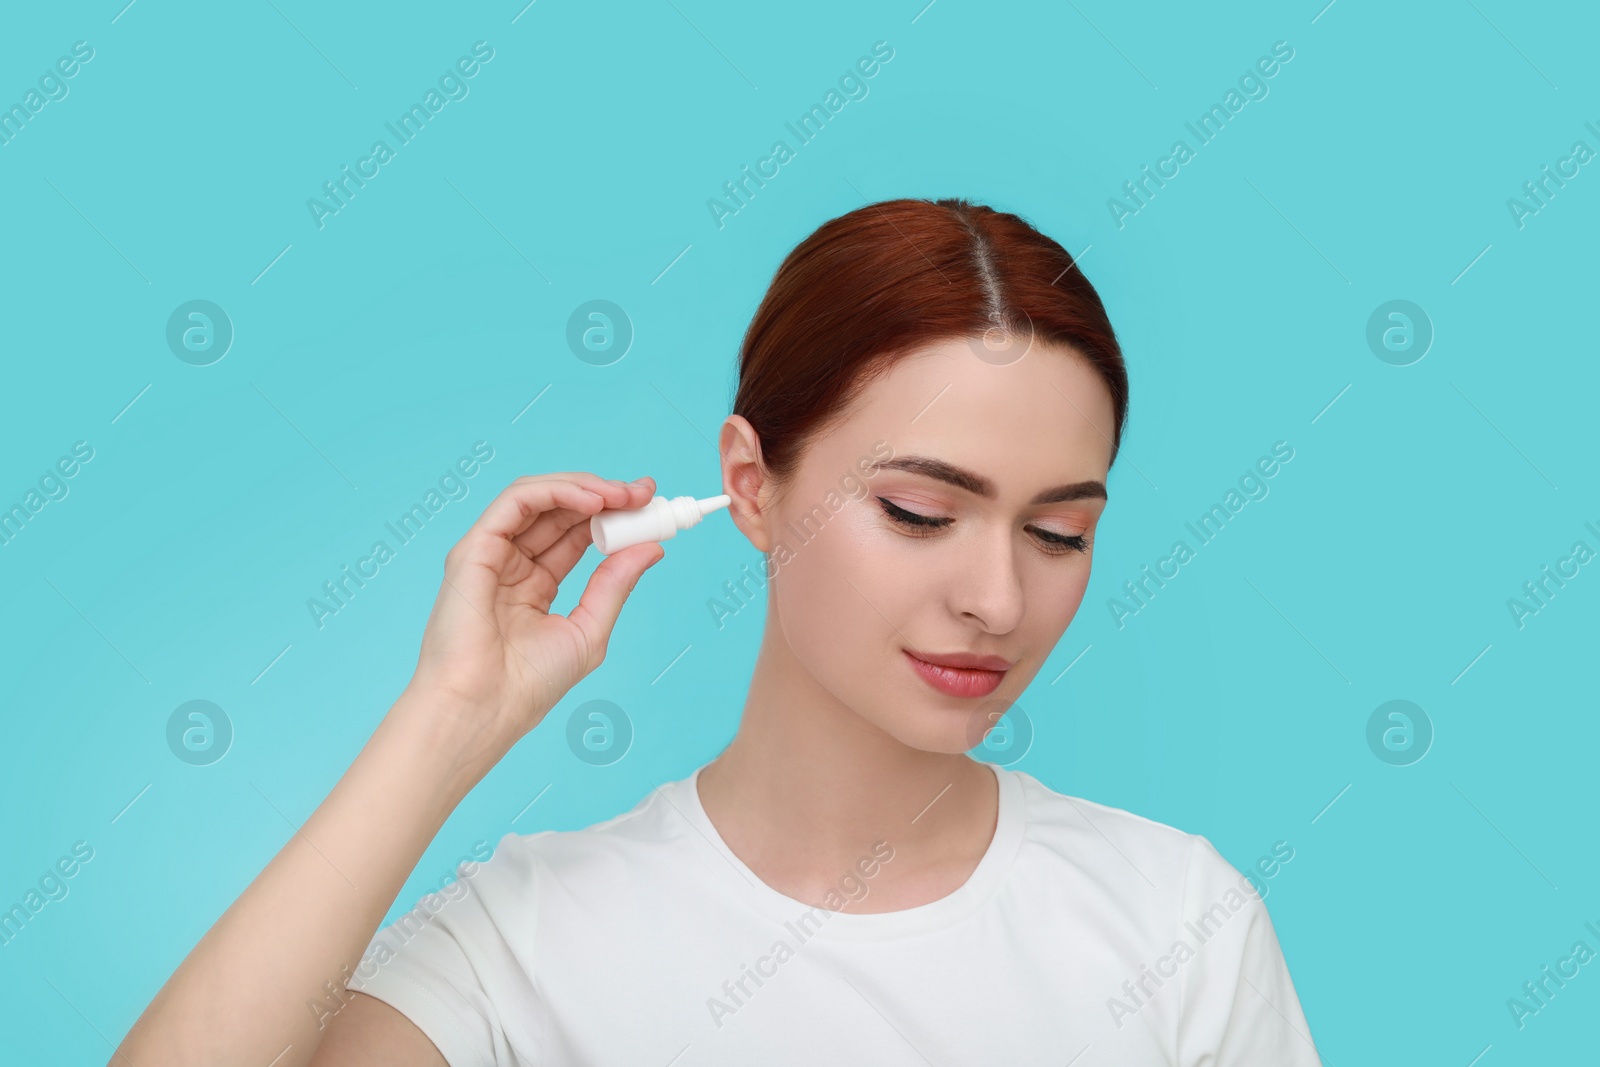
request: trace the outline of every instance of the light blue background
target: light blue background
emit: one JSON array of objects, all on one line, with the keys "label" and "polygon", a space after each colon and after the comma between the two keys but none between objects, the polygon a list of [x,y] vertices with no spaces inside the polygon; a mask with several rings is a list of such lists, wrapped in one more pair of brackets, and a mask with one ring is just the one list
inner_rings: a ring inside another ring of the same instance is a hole
[{"label": "light blue background", "polygon": [[[1132,375],[1132,415],[1083,608],[1022,703],[1037,734],[1020,767],[1054,787],[1206,835],[1241,869],[1284,839],[1295,853],[1267,900],[1317,1043],[1329,1064],[1542,1064],[1592,1056],[1600,1011],[1600,965],[1590,965],[1519,1031],[1505,1002],[1600,923],[1594,769],[1598,568],[1589,565],[1519,630],[1506,602],[1600,524],[1594,323],[1600,167],[1589,165],[1520,229],[1506,202],[1600,123],[1593,9],[1484,0],[1414,4],[848,3],[775,7],[696,0],[331,7],[290,0],[229,5],[115,0],[10,11],[0,42],[0,106],[20,98],[79,39],[95,56],[0,153],[4,256],[0,256],[0,505],[10,506],[79,439],[95,456],[0,554],[3,642],[0,906],[9,907],[80,839],[95,856],[0,954],[7,1062],[102,1063],[166,976],[327,793],[408,679],[446,551],[496,491],[518,474],[567,470],[655,477],[666,495],[719,492],[715,431],[731,405],[737,343],[780,258],[819,223],[872,199],[960,194],[1025,216],[1077,254],[1118,327]],[[394,913],[439,884],[478,841],[606,819],[715,754],[734,732],[762,621],[757,606],[716,627],[706,602],[758,555],[722,514],[677,540],[632,596],[606,661],[466,799],[418,866]],[[480,439],[495,458],[341,613],[316,627],[305,604]],[[1105,604],[1282,439],[1295,458],[1146,608],[1119,630]],[[305,204],[480,39],[495,58],[320,231]],[[722,229],[706,204],[881,39],[895,57]],[[1121,229],[1106,202],[1177,139],[1280,39],[1295,57]],[[597,697],[624,707],[637,733],[624,759],[597,769],[572,757],[561,727],[570,708]],[[230,353],[209,368],[181,363],[163,339],[171,311],[194,298],[223,306],[237,330]],[[1423,706],[1437,733],[1427,757],[1405,768],[1379,762],[1364,739],[1372,709],[1397,697]],[[577,359],[564,340],[569,314],[591,298],[617,302],[637,331],[626,358],[601,368]],[[221,762],[193,768],[167,750],[166,718],[192,698],[218,702],[237,732]],[[1392,367],[1366,346],[1367,317],[1392,298],[1421,304],[1437,334],[1421,362]],[[572,605],[594,559],[572,576],[556,609]]]}]

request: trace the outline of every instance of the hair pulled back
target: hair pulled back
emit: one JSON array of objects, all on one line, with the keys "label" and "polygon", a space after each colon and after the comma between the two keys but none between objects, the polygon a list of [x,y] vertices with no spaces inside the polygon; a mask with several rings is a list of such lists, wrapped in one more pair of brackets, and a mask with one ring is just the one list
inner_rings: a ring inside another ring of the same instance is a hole
[{"label": "hair pulled back", "polygon": [[959,198],[927,199],[902,198],[866,205],[824,223],[792,250],[781,263],[744,336],[740,352],[738,385],[732,411],[748,420],[760,438],[764,466],[780,484],[792,475],[807,441],[844,413],[863,388],[901,357],[923,347],[956,338],[978,338],[997,327],[1034,344],[1067,344],[1091,365],[1106,385],[1114,407],[1113,463],[1119,450],[1128,407],[1128,379],[1119,345],[1100,298],[1063,247],[1018,216]]}]

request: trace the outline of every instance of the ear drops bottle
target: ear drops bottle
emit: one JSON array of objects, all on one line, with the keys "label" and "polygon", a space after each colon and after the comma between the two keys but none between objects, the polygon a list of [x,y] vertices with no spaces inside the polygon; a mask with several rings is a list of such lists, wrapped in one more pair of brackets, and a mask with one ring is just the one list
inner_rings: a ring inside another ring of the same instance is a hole
[{"label": "ear drops bottle", "polygon": [[607,509],[591,517],[590,529],[593,542],[602,555],[609,555],[633,545],[650,541],[663,541],[673,538],[678,531],[698,525],[705,515],[731,504],[731,497],[725,494],[700,500],[691,496],[667,497],[656,495],[648,505],[634,509]]}]

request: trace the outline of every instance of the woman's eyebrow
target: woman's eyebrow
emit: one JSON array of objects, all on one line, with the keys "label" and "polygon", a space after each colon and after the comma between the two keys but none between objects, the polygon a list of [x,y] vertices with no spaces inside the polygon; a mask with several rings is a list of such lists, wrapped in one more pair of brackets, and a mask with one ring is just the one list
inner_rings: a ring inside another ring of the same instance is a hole
[{"label": "woman's eyebrow", "polygon": [[[874,469],[898,470],[931,478],[950,484],[984,498],[993,499],[998,495],[994,483],[984,476],[936,458],[912,455],[897,457],[874,464]],[[1029,503],[1035,505],[1093,498],[1107,499],[1106,485],[1098,480],[1087,480],[1059,486],[1040,492]]]}]

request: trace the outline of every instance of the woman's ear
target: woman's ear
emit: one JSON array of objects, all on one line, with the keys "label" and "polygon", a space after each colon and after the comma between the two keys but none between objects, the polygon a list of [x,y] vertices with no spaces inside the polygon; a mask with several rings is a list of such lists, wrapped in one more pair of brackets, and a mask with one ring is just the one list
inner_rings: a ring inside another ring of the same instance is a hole
[{"label": "woman's ear", "polygon": [[765,513],[775,492],[762,460],[760,440],[752,425],[744,417],[734,414],[724,421],[719,434],[723,492],[731,497],[729,512],[735,524],[759,551],[772,551],[771,518]]}]

